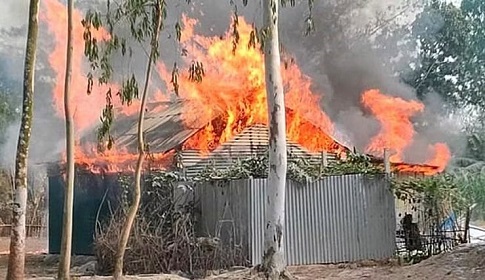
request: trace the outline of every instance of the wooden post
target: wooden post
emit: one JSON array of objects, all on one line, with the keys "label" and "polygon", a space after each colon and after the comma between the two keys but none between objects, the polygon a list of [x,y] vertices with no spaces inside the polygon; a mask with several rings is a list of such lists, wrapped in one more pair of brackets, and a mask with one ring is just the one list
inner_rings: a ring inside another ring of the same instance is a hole
[{"label": "wooden post", "polygon": [[389,151],[386,147],[384,150],[384,162],[385,172],[387,176],[390,176],[391,172],[390,159]]},{"label": "wooden post", "polygon": [[321,163],[323,167],[327,167],[328,165],[328,155],[326,151],[322,151],[321,154]]},{"label": "wooden post", "polygon": [[320,170],[320,174],[323,174],[323,169],[328,166],[328,162],[327,153],[324,151],[322,151],[321,154],[321,161]]}]

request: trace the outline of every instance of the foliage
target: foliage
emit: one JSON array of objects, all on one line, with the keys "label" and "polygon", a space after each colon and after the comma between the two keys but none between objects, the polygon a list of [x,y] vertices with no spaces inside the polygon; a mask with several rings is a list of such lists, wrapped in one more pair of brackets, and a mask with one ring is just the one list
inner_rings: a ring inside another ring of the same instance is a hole
[{"label": "foliage", "polygon": [[[340,160],[332,161],[325,167],[320,164],[315,164],[303,158],[299,158],[292,156],[290,152],[288,155],[288,178],[294,180],[301,182],[305,182],[311,179],[317,179],[326,176],[352,174],[382,174],[384,171],[382,166],[374,164],[368,156],[354,153],[349,154],[345,160]],[[218,169],[210,165],[201,172],[196,179],[198,180],[231,179],[256,178],[263,178],[267,177],[268,169],[268,153],[235,161],[234,164],[225,170]]]},{"label": "foliage", "polygon": [[11,209],[10,205],[12,201],[12,192],[13,184],[11,176],[5,171],[0,171],[0,224],[11,224]]},{"label": "foliage", "polygon": [[432,176],[405,178],[407,179],[397,178],[392,180],[391,185],[397,198],[408,203],[413,204],[418,203],[422,204],[425,208],[434,209],[439,205],[445,203],[452,207],[450,208],[457,211],[464,210],[469,204],[460,191],[460,185],[457,177],[450,174],[444,174]]},{"label": "foliage", "polygon": [[[158,41],[152,41],[157,33],[164,28],[163,22],[167,15],[165,0],[160,2],[160,6],[158,1],[144,0],[142,1],[122,1],[118,3],[114,3],[115,7],[108,1],[107,6],[107,11],[105,15],[98,11],[89,11],[82,22],[84,29],[83,37],[85,42],[84,53],[90,63],[91,71],[88,75],[87,93],[90,94],[94,85],[95,76],[97,76],[97,82],[101,85],[106,85],[117,77],[111,62],[118,56],[132,61],[135,47],[143,48],[148,45],[152,46],[148,63],[155,63],[159,57]],[[114,120],[113,94],[115,89],[110,87],[106,94],[106,104],[101,117],[101,125],[98,131],[98,137],[100,141],[106,140],[110,149],[115,141],[109,132]],[[134,73],[121,77],[122,81],[121,88],[114,94],[119,98],[122,105],[131,106],[134,100],[140,97],[140,91],[138,82]],[[107,28],[110,37],[101,42],[92,33],[103,28]],[[160,29],[156,28],[155,23],[157,14],[161,14],[162,18]],[[127,36],[120,35],[126,29],[130,30]]]},{"label": "foliage", "polygon": [[[449,203],[455,210],[462,210],[471,204],[470,196],[464,196],[462,191],[463,187],[463,183],[462,179],[454,174],[441,174],[441,175],[417,177],[397,177],[391,180],[391,187],[397,198],[410,203],[424,203],[425,207],[433,207],[444,202]],[[384,169],[382,165],[376,163],[368,156],[355,153],[350,153],[347,158],[329,162],[328,166],[324,167],[320,164],[316,164],[304,159],[295,157],[289,154],[288,169],[288,178],[300,182],[306,182],[309,180],[317,180],[323,177],[353,174],[358,174],[375,175],[384,173]],[[234,161],[233,165],[224,170],[218,169],[210,165],[201,172],[194,180],[227,180],[251,178],[267,178],[268,166],[267,154]]]},{"label": "foliage", "polygon": [[[123,60],[128,60],[130,64],[139,58],[135,57],[138,52],[145,53],[149,56],[149,63],[156,63],[160,56],[158,41],[153,41],[155,33],[165,29],[165,20],[167,16],[167,5],[165,0],[142,0],[136,1],[107,2],[107,10],[106,14],[96,11],[89,11],[82,22],[84,29],[85,55],[88,59],[91,70],[88,74],[87,94],[91,94],[95,81],[100,85],[106,85],[118,79],[122,80],[120,88],[114,88],[110,87],[106,93],[106,104],[100,118],[101,124],[98,130],[98,141],[103,148],[105,143],[110,150],[114,144],[114,139],[110,132],[115,118],[115,114],[113,98],[118,97],[122,106],[131,106],[134,100],[140,98],[141,89],[135,72],[125,76],[119,75],[113,67],[112,61],[118,61],[120,56]],[[205,74],[202,63],[194,61],[188,66],[189,80],[196,83],[200,82]],[[171,81],[174,93],[178,95],[179,86],[178,82],[179,68],[174,62]],[[103,29],[108,30],[109,38],[102,41],[94,36],[94,32]],[[181,37],[181,24],[177,21],[174,25],[177,42]],[[159,31],[155,27],[155,16],[158,11],[162,15]],[[152,47],[153,52],[146,52],[147,44]],[[185,1],[190,4],[190,0]]]},{"label": "foliage", "polygon": [[465,168],[456,168],[450,171],[455,177],[461,193],[464,198],[471,204],[476,204],[472,212],[472,220],[485,220],[485,181],[484,162],[477,162]]},{"label": "foliage", "polygon": [[485,108],[485,102],[482,96],[485,79],[485,52],[483,46],[485,42],[485,2],[478,0],[463,0],[460,8],[443,1],[433,0],[418,17],[413,27],[413,35],[418,39],[420,46],[420,56],[421,62],[411,76],[405,78],[406,82],[415,88],[419,96],[423,98],[431,92],[439,93],[453,108],[467,106],[476,106],[480,108]]},{"label": "foliage", "polygon": [[438,254],[451,249],[458,244],[465,242],[463,232],[465,228],[461,218],[466,217],[467,213],[467,209],[470,205],[470,201],[461,193],[460,182],[456,176],[449,174],[442,174],[440,175],[414,178],[410,177],[404,178],[394,177],[391,182],[391,186],[397,198],[403,202],[401,207],[406,207],[399,214],[401,225],[398,232],[399,236],[404,240],[405,250],[399,252],[406,262],[411,263],[419,262],[433,255]]},{"label": "foliage", "polygon": [[[46,181],[43,173],[35,169],[33,171],[29,171],[28,181],[29,179],[26,219],[27,226],[33,226],[31,227],[27,227],[27,236],[40,236],[45,220],[45,183]],[[0,224],[11,224],[12,215],[11,206],[12,201],[13,179],[11,174],[4,170],[0,170]],[[0,232],[2,234],[6,234],[6,232]]]},{"label": "foliage", "polygon": [[6,71],[8,68],[5,61],[2,59],[0,59],[0,144],[4,143],[6,139],[6,130],[14,121],[20,117],[20,111],[18,106],[21,104],[21,83],[12,79]]},{"label": "foliage", "polygon": [[[7,135],[6,130],[14,121],[20,117],[19,111],[17,106],[20,104],[21,93],[20,84],[12,80],[5,71],[6,69],[4,60],[0,60],[0,86],[0,145],[5,143]],[[10,181],[11,179],[7,171],[1,170],[0,175],[0,220],[6,223],[10,223],[11,215],[11,210],[10,205],[12,197],[12,185]]]},{"label": "foliage", "polygon": [[[190,188],[186,188],[181,196],[174,195],[173,184],[183,179],[177,173],[169,172],[157,172],[146,175],[144,189],[140,210],[137,215],[132,233],[124,261],[125,272],[129,274],[168,273],[172,271],[182,271],[193,275],[210,270],[227,268],[238,265],[247,265],[240,250],[236,248],[225,248],[214,238],[196,238],[194,225],[196,214],[191,203],[180,204],[185,196],[190,194]],[[126,213],[126,205],[131,204],[123,200],[129,199],[131,188],[124,187],[126,191],[120,202],[121,207],[114,212],[112,219],[100,224],[96,231],[95,244],[94,250],[98,260],[98,274],[111,274],[113,269],[113,253],[112,248],[116,247],[116,240],[120,232],[120,226]],[[133,178],[129,176],[124,176],[120,178],[120,185],[129,185]]]}]

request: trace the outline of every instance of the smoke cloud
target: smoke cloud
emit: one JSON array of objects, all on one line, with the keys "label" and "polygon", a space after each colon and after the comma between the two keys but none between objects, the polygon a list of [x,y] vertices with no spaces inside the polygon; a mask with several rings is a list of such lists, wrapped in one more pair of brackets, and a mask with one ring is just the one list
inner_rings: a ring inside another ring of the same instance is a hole
[{"label": "smoke cloud", "polygon": [[[51,77],[52,71],[49,67],[46,59],[48,52],[48,47],[52,42],[48,40],[41,22],[40,24],[38,42],[35,84],[34,106],[31,142],[29,150],[29,163],[32,167],[57,160],[61,151],[64,137],[63,122],[55,116],[52,104],[52,81]],[[7,69],[5,78],[15,81],[17,85],[10,93],[18,96],[18,103],[13,105],[21,112],[22,86],[25,48],[27,30],[28,10],[28,2],[11,0],[5,0],[2,6],[6,10],[0,22],[0,55],[6,63],[1,66]],[[5,143],[0,148],[1,166],[8,169],[13,170],[20,126],[20,117],[7,127]]]},{"label": "smoke cloud", "polygon": [[[416,56],[416,45],[409,41],[405,44],[407,29],[420,11],[420,1],[397,0],[341,0],[315,1],[313,12],[315,32],[308,36],[304,36],[305,18],[308,14],[307,1],[299,0],[296,6],[281,9],[280,26],[281,42],[286,52],[292,55],[305,73],[312,78],[314,91],[321,94],[322,107],[336,124],[338,138],[355,146],[358,150],[363,151],[370,138],[378,133],[380,125],[362,105],[360,100],[362,92],[371,88],[379,88],[386,94],[407,99],[417,99],[413,89],[402,83],[396,73],[409,67],[410,63],[418,63]],[[33,163],[49,162],[57,159],[64,146],[64,122],[55,114],[51,99],[53,86],[52,71],[47,65],[47,56],[52,47],[51,37],[43,26],[39,39],[39,53],[31,153],[31,159]],[[163,48],[161,56],[167,66],[180,61],[181,48],[175,41],[175,24],[183,13],[200,21],[194,32],[205,35],[223,35],[229,28],[234,9],[229,0],[192,1],[190,5],[169,0],[168,13],[161,42]],[[422,161],[429,144],[449,138],[449,129],[444,129],[439,125],[441,101],[436,97],[425,101],[428,109],[416,119],[419,134],[406,154],[406,161]],[[20,78],[22,72],[27,13],[27,4],[12,0],[7,0],[4,6],[9,12],[4,14],[9,16],[0,19],[0,32],[19,39],[14,44],[1,41],[0,52],[15,49],[17,53],[12,70]],[[238,6],[238,14],[256,25],[261,25],[261,5],[255,2],[243,7],[241,1],[235,1]],[[2,148],[2,154],[9,164],[13,162],[19,126],[17,122],[8,131],[9,141]],[[143,53],[129,64],[129,71],[135,71],[140,77],[143,73],[146,57]],[[115,72],[127,75],[127,65],[119,61],[115,66]],[[154,85],[168,91],[163,83],[154,74]],[[85,8],[94,4],[92,0]]]}]

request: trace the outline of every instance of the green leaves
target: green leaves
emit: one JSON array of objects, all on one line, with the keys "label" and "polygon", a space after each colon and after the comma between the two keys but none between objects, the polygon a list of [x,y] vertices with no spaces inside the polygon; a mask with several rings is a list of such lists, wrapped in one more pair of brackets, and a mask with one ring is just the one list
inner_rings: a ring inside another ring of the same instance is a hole
[{"label": "green leaves", "polygon": [[315,32],[315,28],[313,20],[313,12],[314,0],[308,0],[308,10],[309,8],[308,14],[305,19],[305,26],[306,26],[304,34],[306,36],[310,35],[314,30]]},{"label": "green leaves", "polygon": [[177,63],[174,63],[171,75],[171,79],[170,83],[173,85],[173,89],[176,95],[179,96],[179,91],[178,76],[178,72]]},{"label": "green leaves", "polygon": [[485,42],[485,25],[483,21],[485,14],[483,1],[469,0],[463,0],[461,8],[453,5],[438,1],[434,1],[418,16],[418,20],[414,23],[413,32],[421,45],[420,55],[421,59],[421,64],[413,76],[407,80],[417,91],[419,96],[423,97],[432,92],[438,93],[454,107],[471,106],[469,105],[485,108],[485,99],[482,98],[483,88],[485,84],[485,54],[483,46]]},{"label": "green leaves", "polygon": [[[310,179],[316,179],[327,176],[353,174],[369,174],[367,175],[383,174],[383,167],[372,163],[368,156],[356,154],[349,154],[346,160],[338,160],[330,163],[326,168],[320,164],[313,163],[303,158],[294,157],[291,153],[288,153],[288,178],[301,182],[305,182]],[[250,157],[243,159],[236,160],[233,165],[224,170],[219,169],[209,165],[197,176],[197,180],[230,179],[257,178],[263,178],[267,177],[268,169],[268,152],[263,155]]]},{"label": "green leaves", "polygon": [[202,79],[205,74],[202,62],[197,61],[193,61],[190,66],[189,69],[189,79],[191,82],[195,82],[199,83],[202,82]]},{"label": "green leaves", "polygon": [[133,100],[139,98],[139,86],[134,74],[132,74],[131,78],[130,78],[123,82],[123,85],[121,91],[117,94],[120,98],[122,105],[126,105],[129,106],[131,105]]},{"label": "green leaves", "polygon": [[[167,16],[165,0],[127,0],[119,3],[113,8],[108,0],[107,4],[107,13],[103,15],[99,12],[89,11],[81,22],[84,28],[83,37],[85,46],[84,53],[90,64],[91,71],[87,76],[87,93],[89,94],[93,91],[95,76],[99,85],[109,85],[116,77],[112,62],[114,56],[120,56],[126,59],[132,59],[133,49],[127,42],[137,42],[142,48],[149,44],[151,50],[148,63],[155,63],[159,56],[158,41],[152,38],[158,38],[157,34],[163,27],[163,20]],[[98,140],[103,148],[106,137],[108,143],[107,147],[111,148],[113,144],[113,137],[109,134],[114,118],[112,88],[106,92],[106,105],[100,118],[101,124],[98,130]],[[122,86],[117,95],[122,105],[131,105],[134,100],[139,98],[139,85],[135,74],[131,73],[128,77],[121,77],[123,81]],[[106,33],[110,36],[103,41],[94,36],[95,33]],[[181,26],[177,25],[177,39],[180,40],[181,34]],[[157,27],[158,19],[161,14],[162,21]],[[127,28],[129,33],[125,36]]]},{"label": "green leaves", "polygon": [[98,150],[104,150],[105,146],[105,139],[107,138],[106,148],[111,149],[114,144],[114,140],[112,136],[111,136],[109,132],[114,118],[114,113],[113,109],[111,89],[110,88],[106,94],[106,103],[105,107],[102,112],[102,114],[100,118],[101,124],[98,130]]},{"label": "green leaves", "polygon": [[289,5],[293,7],[296,5],[296,0],[281,0],[281,3],[282,7],[285,7]]},{"label": "green leaves", "polygon": [[[458,178],[449,174],[441,175],[421,177],[396,178],[391,181],[391,186],[397,198],[410,204],[422,204],[427,209],[433,209],[437,212],[438,211],[437,207],[440,206],[440,208],[447,204],[455,211],[464,211],[471,203],[462,194],[460,190],[460,184]],[[442,217],[445,215],[450,213],[443,213]],[[434,215],[439,214],[434,212]]]},{"label": "green leaves", "polygon": [[259,39],[259,35],[257,27],[253,24],[252,27],[252,29],[250,33],[250,36],[248,44],[248,49],[251,48],[256,48],[256,45],[259,44],[260,40]]},{"label": "green leaves", "polygon": [[181,26],[179,22],[178,21],[175,25],[176,38],[178,42],[179,41],[181,40],[182,30]]}]

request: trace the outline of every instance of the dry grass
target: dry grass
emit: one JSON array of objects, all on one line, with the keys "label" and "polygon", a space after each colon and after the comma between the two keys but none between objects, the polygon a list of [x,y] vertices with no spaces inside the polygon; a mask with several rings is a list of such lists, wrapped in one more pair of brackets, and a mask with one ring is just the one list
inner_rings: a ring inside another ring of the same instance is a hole
[{"label": "dry grass", "polygon": [[[243,254],[238,248],[227,248],[222,246],[217,239],[205,238],[195,238],[192,223],[188,215],[178,215],[170,228],[161,223],[156,227],[141,215],[136,220],[124,259],[124,271],[129,274],[166,273],[173,271],[180,271],[186,274],[202,276],[207,271],[218,269],[225,269],[233,266],[246,264]],[[103,274],[110,274],[113,270],[114,257],[122,222],[118,219],[112,219],[108,225],[103,227],[103,231],[98,231],[94,250],[98,260],[98,273]]]}]

